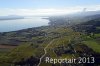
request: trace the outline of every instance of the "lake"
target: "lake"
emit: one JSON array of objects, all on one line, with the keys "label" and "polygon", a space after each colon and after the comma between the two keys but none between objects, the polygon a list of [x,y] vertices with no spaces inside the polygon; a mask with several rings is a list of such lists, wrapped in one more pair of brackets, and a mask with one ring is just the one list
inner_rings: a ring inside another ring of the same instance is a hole
[{"label": "lake", "polygon": [[1,20],[0,23],[0,32],[6,32],[19,30],[29,28],[35,27],[44,26],[48,25],[49,20],[45,19],[42,19],[46,17],[44,17],[27,17],[23,19],[9,20]]}]

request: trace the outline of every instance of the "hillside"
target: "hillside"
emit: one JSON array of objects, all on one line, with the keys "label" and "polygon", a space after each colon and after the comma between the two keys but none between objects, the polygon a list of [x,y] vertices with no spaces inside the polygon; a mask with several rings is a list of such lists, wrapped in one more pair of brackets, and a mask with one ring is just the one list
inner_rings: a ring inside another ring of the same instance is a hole
[{"label": "hillside", "polygon": [[[79,17],[73,18],[69,18],[69,19],[65,17],[59,16],[60,17],[53,16],[49,18],[50,21],[49,26],[44,26],[35,28],[31,28],[17,31],[8,32],[0,33],[0,66],[11,66],[18,65],[22,66],[24,65],[28,66],[32,64],[33,66],[37,66],[39,63],[39,66],[89,66],[89,65],[91,66],[91,62],[93,66],[98,66],[100,61],[100,42],[100,22],[99,18],[95,19],[93,19],[89,20],[89,18],[93,17],[93,15],[91,16],[85,20],[85,19],[87,16],[83,18],[84,17],[77,18]],[[89,58],[93,57],[95,58],[93,62],[91,60],[90,63],[77,63],[79,62],[73,63],[59,63],[54,64],[52,63],[46,63],[45,60],[46,57],[55,58],[57,59],[62,58],[67,58],[69,59],[73,57],[74,58],[78,61],[79,57],[85,57]],[[40,59],[42,57],[41,61],[40,63]],[[83,20],[85,21],[82,21]]]}]

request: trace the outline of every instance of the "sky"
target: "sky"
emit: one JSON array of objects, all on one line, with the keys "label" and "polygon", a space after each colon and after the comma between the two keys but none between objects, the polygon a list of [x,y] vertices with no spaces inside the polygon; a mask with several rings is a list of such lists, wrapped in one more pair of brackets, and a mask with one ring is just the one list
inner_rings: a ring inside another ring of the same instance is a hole
[{"label": "sky", "polygon": [[81,11],[85,8],[88,10],[86,11],[93,10],[100,10],[100,0],[0,0],[0,14],[1,16],[6,15],[25,15],[23,16],[28,15],[47,15],[58,14],[69,13],[67,14],[71,13]]}]

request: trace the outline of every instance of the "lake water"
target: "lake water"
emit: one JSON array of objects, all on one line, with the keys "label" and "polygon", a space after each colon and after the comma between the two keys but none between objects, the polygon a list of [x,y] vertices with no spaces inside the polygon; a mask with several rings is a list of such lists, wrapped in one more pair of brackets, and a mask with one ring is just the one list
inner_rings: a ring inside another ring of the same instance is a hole
[{"label": "lake water", "polygon": [[9,20],[1,20],[0,23],[0,32],[6,32],[19,30],[29,28],[43,26],[48,25],[49,20],[45,19],[42,19],[46,17],[28,17],[23,19]]}]

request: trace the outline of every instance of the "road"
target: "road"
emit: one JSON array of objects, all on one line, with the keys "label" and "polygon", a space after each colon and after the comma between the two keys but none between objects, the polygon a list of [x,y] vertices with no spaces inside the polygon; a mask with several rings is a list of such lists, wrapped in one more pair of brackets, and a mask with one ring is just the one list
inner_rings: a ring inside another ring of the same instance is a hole
[{"label": "road", "polygon": [[53,40],[44,48],[44,52],[46,52],[41,56],[39,64],[36,66],[40,66],[41,63],[43,58],[44,58],[47,53],[47,50],[45,49],[47,49],[49,45],[51,45],[54,40]]}]

